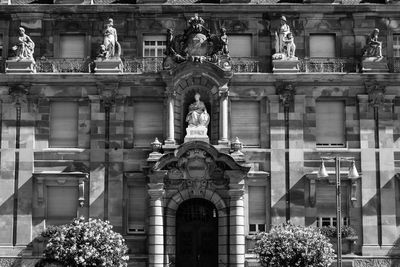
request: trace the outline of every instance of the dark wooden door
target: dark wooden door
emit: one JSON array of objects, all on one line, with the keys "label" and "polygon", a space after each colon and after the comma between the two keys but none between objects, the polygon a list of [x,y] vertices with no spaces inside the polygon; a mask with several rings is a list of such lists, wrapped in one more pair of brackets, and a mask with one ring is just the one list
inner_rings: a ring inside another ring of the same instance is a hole
[{"label": "dark wooden door", "polygon": [[218,222],[217,213],[214,205],[209,201],[202,199],[192,199],[182,203],[177,212],[176,237],[176,267],[218,267]]}]

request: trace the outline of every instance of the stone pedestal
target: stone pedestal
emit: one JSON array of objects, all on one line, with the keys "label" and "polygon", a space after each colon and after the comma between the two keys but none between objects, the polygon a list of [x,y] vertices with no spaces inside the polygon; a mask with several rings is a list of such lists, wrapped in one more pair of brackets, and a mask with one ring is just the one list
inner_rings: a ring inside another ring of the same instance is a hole
[{"label": "stone pedestal", "polygon": [[299,61],[296,56],[295,58],[291,59],[289,59],[273,60],[273,73],[295,73],[299,72]]},{"label": "stone pedestal", "polygon": [[362,72],[365,73],[382,73],[389,72],[388,64],[386,59],[382,57],[364,57],[361,64],[362,66]]},{"label": "stone pedestal", "polygon": [[6,63],[6,73],[34,73],[36,72],[35,65],[35,61],[32,59],[22,59],[20,60],[7,60]]},{"label": "stone pedestal", "polygon": [[103,60],[101,59],[97,59],[99,60],[95,60],[95,73],[122,73],[123,71],[123,64],[121,60],[122,59],[107,59]]},{"label": "stone pedestal", "polygon": [[201,141],[209,143],[209,138],[207,134],[208,129],[204,126],[199,126],[195,127],[187,127],[186,130],[187,133],[184,140],[185,144],[186,142],[195,141]]}]

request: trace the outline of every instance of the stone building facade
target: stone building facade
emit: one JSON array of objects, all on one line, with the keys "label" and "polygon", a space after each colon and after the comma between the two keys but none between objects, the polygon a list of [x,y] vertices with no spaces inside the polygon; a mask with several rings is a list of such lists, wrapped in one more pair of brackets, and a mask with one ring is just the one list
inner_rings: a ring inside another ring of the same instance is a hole
[{"label": "stone building facade", "polygon": [[[41,0],[0,0],[0,118],[0,266],[31,266],[40,258],[43,241],[36,237],[48,225],[65,223],[78,216],[108,219],[125,238],[130,250],[130,266],[259,266],[252,252],[255,233],[289,220],[296,224],[320,227],[336,225],[334,166],[327,162],[330,178],[318,178],[317,173],[323,156],[353,157],[361,178],[354,179],[346,175],[351,163],[344,163],[341,169],[343,222],[356,230],[358,238],[352,246],[352,253],[343,255],[346,266],[399,266],[400,184],[398,173],[400,169],[400,5],[395,1],[286,1],[195,1],[169,0],[165,1]],[[229,54],[209,59],[198,55],[167,65],[167,29],[173,29],[175,37],[188,31],[189,23],[196,13],[204,20],[203,26],[217,37],[225,27],[229,42]],[[120,64],[113,69],[101,70],[101,62],[97,58],[99,45],[103,42],[103,23],[112,17],[122,51]],[[282,14],[294,35],[297,59],[281,70],[275,58],[275,32],[279,30]],[[197,92],[204,103],[210,118],[205,139],[186,138],[186,116]],[[34,43],[34,63],[15,69],[10,57],[21,25]],[[373,28],[378,28],[383,57],[368,65],[363,63],[362,50]]]}]

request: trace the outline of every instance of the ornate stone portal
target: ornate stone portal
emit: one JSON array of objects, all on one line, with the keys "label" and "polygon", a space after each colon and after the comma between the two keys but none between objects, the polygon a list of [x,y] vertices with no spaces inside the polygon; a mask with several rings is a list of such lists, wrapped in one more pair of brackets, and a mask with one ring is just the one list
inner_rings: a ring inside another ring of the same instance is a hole
[{"label": "ornate stone portal", "polygon": [[[221,153],[211,145],[200,141],[187,142],[173,152],[164,154],[151,169],[149,175],[150,212],[151,216],[149,228],[149,267],[160,267],[172,263],[168,260],[176,257],[176,228],[176,213],[180,204],[187,200],[197,198],[206,199],[214,204],[218,218],[218,266],[225,266],[229,261],[229,266],[244,267],[245,240],[244,231],[244,222],[242,216],[244,212],[243,200],[244,188],[244,180],[250,168],[238,164],[230,155]],[[230,234],[226,231],[230,224]],[[188,266],[192,265],[188,262]]]}]

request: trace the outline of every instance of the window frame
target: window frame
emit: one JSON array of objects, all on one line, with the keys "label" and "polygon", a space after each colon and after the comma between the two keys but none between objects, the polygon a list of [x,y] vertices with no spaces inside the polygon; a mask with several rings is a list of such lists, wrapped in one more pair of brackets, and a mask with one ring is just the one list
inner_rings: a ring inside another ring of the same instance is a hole
[{"label": "window frame", "polygon": [[62,58],[61,55],[61,36],[64,35],[83,35],[84,37],[84,57],[81,59],[85,59],[91,55],[91,37],[87,32],[81,31],[59,31],[55,33],[54,38],[54,58],[59,59],[66,59],[64,60],[73,59],[78,59],[76,58]]},{"label": "window frame", "polygon": [[[248,32],[250,33],[227,33],[228,39],[228,49],[230,53],[230,57],[231,56],[234,58],[250,58],[254,57],[256,53],[255,48],[255,44],[256,44],[254,39],[256,38],[254,33],[252,33]],[[242,56],[236,57],[238,56],[232,56],[231,53],[230,46],[229,46],[231,43],[231,39],[229,39],[233,36],[249,36],[250,38],[250,55],[248,56]]]},{"label": "window frame", "polygon": [[[79,113],[80,106],[79,105],[79,100],[75,99],[65,98],[67,99],[55,98],[55,99],[51,99],[49,102],[49,118],[48,116],[49,124],[49,129],[48,144],[48,148],[53,149],[68,149],[79,148],[79,118],[80,120]],[[76,122],[77,130],[76,135],[77,139],[76,140],[76,144],[73,146],[63,147],[59,146],[55,146],[51,145],[51,131],[52,107],[51,107],[53,102],[54,103],[57,102],[72,102],[77,104],[77,118]]]},{"label": "window frame", "polygon": [[32,215],[33,219],[38,220],[44,221],[44,225],[46,226],[49,219],[47,214],[48,206],[47,204],[49,200],[48,197],[47,190],[49,186],[54,186],[61,187],[65,186],[70,187],[78,187],[78,205],[76,208],[76,217],[85,216],[83,217],[88,217],[89,213],[89,173],[78,172],[62,173],[42,172],[44,173],[33,173],[34,182],[33,191],[33,204]]},{"label": "window frame", "polygon": [[[346,121],[347,117],[346,110],[346,99],[341,97],[337,97],[331,98],[333,97],[329,98],[319,98],[315,100],[315,147],[319,149],[325,149],[323,148],[329,149],[336,148],[341,149],[346,148],[348,147],[347,140],[347,136]],[[320,102],[343,102],[343,115],[344,119],[342,123],[343,127],[343,144],[341,145],[334,145],[330,144],[326,145],[317,143],[318,136],[317,113],[317,103]]]},{"label": "window frame", "polygon": [[[234,102],[257,102],[259,106],[259,121],[258,125],[259,131],[259,137],[258,135],[259,144],[257,145],[245,145],[247,144],[243,143],[243,147],[246,148],[258,148],[262,147],[263,143],[262,136],[262,127],[261,123],[263,120],[263,102],[261,99],[247,98],[229,98],[229,113],[228,115],[230,123],[229,124],[229,134],[231,138],[233,141],[236,137],[233,132],[232,123],[231,124],[233,117],[232,107]],[[238,135],[238,139],[242,141],[239,136]]]},{"label": "window frame", "polygon": [[[312,58],[337,58],[338,56],[338,39],[336,34],[334,33],[310,33],[309,38],[308,47],[309,53],[309,57]],[[329,36],[333,37],[334,43],[334,51],[335,55],[332,57],[312,57],[311,54],[311,42],[312,36]]]},{"label": "window frame", "polygon": [[[143,185],[146,187],[148,182],[146,177],[142,173],[138,172],[125,172],[123,178],[123,230],[124,234],[129,236],[136,237],[146,236],[148,234],[149,220],[149,215],[147,210],[143,223],[144,231],[142,232],[130,232],[129,229],[129,187],[133,187],[137,185]],[[147,198],[146,200],[147,208],[149,205],[149,197],[146,193]]]},{"label": "window frame", "polygon": [[[166,49],[166,35],[154,34],[143,34],[141,42],[142,46],[142,50],[141,48],[143,58],[157,58],[164,57],[164,53]],[[156,39],[157,40],[153,40],[156,42],[155,48],[154,46],[156,56],[145,56],[145,51],[146,47],[145,42],[149,40],[145,40],[146,38],[147,37],[160,37],[160,40]],[[159,56],[157,52],[159,47],[162,47],[163,51]],[[165,44],[165,46],[158,46],[158,42],[164,42]],[[161,40],[161,37],[165,38],[163,39],[165,40]]]}]

